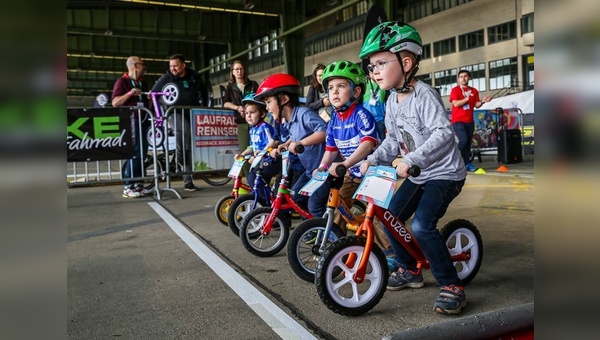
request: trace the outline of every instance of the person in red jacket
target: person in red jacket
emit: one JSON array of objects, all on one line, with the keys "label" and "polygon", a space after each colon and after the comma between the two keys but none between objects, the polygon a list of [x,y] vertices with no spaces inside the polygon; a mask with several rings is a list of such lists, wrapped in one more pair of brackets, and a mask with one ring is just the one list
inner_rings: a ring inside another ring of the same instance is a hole
[{"label": "person in red jacket", "polygon": [[468,70],[460,70],[458,74],[458,85],[451,90],[449,99],[452,105],[451,116],[451,121],[456,135],[459,141],[458,146],[467,169],[467,171],[473,172],[477,170],[470,162],[470,152],[472,139],[474,131],[474,123],[473,112],[475,108],[481,107],[483,103],[491,101],[491,96],[487,96],[480,100],[479,93],[475,88],[468,86],[468,82],[472,78]]}]

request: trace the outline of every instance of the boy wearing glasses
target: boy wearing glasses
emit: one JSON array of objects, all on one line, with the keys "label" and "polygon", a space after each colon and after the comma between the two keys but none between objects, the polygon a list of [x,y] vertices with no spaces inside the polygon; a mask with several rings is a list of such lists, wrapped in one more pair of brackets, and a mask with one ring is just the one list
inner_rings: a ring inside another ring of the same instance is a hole
[{"label": "boy wearing glasses", "polygon": [[[359,56],[362,60],[368,58],[370,63],[368,67],[378,85],[385,90],[392,90],[387,101],[385,122],[387,134],[381,145],[361,166],[361,173],[365,173],[370,165],[389,164],[401,153],[402,159],[396,169],[398,175],[405,178],[390,202],[389,210],[402,221],[406,221],[413,215],[412,231],[430,264],[433,276],[442,289],[434,304],[434,311],[444,314],[459,314],[467,304],[463,286],[454,267],[448,250],[437,229],[437,222],[445,213],[450,202],[461,192],[466,176],[466,168],[457,146],[456,138],[439,94],[430,86],[414,79],[422,51],[422,42],[419,33],[411,26],[393,21],[379,24],[366,37]],[[387,289],[420,288],[424,286],[421,270],[416,261],[400,244],[386,228],[385,231],[389,236],[399,269],[391,274],[388,281]],[[414,165],[422,168],[419,177],[409,177],[409,168]]]}]

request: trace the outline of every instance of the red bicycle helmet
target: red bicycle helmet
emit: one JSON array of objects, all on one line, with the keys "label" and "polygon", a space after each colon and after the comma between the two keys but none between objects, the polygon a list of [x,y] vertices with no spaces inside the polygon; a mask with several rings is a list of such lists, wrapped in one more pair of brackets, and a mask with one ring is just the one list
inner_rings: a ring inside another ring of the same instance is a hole
[{"label": "red bicycle helmet", "polygon": [[299,82],[296,78],[291,75],[282,73],[280,74],[275,74],[268,77],[261,83],[256,92],[254,99],[257,100],[263,100],[267,97],[273,96],[281,92],[285,92],[293,94],[300,94],[301,90],[301,86]]}]

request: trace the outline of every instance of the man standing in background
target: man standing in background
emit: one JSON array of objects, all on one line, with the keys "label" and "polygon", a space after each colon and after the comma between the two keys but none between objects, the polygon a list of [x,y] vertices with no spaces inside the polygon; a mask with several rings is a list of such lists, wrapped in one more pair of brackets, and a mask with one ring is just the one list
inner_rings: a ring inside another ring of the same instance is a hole
[{"label": "man standing in background", "polygon": [[480,100],[478,90],[467,85],[471,77],[469,71],[465,70],[460,70],[458,74],[458,85],[451,90],[449,99],[452,105],[451,116],[451,120],[455,133],[458,138],[458,146],[468,172],[473,172],[478,169],[470,162],[470,152],[474,129],[474,120],[473,113],[475,108],[481,107],[483,103],[491,101],[491,96],[487,96]]},{"label": "man standing in background", "polygon": [[[146,139],[147,132],[150,127],[150,120],[146,118],[146,112],[139,110],[135,110],[132,114],[131,119],[134,153],[133,158],[127,161],[124,167],[122,176],[125,180],[123,194],[123,198],[139,198],[144,194],[143,183],[140,181],[131,181],[127,179],[143,176],[143,158],[147,154],[148,146]],[[128,72],[122,75],[115,83],[113,87],[112,98],[112,107],[128,106],[137,107],[148,107],[148,98],[140,93],[148,91],[148,84],[142,78],[144,71],[144,64],[139,56],[131,56],[127,58],[126,64]]]},{"label": "man standing in background", "polygon": [[[194,70],[186,66],[185,58],[179,53],[169,57],[169,70],[157,80],[152,89],[153,92],[160,92],[166,84],[172,83],[177,86],[179,94],[178,100],[170,106],[195,106],[193,107],[206,106],[208,103],[208,92],[198,73]],[[191,123],[190,111],[186,109],[178,109],[171,117],[175,129],[177,156],[177,161],[184,166],[183,171],[187,174],[183,175],[184,189],[187,191],[195,191],[199,189],[194,185],[192,176],[193,166],[191,138]]]}]

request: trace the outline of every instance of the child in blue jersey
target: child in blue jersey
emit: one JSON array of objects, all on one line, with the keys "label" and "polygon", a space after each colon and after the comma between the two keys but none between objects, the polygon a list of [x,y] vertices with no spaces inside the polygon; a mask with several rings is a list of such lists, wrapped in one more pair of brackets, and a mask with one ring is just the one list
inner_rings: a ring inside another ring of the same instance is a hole
[{"label": "child in blue jersey", "polygon": [[369,72],[365,92],[363,96],[363,106],[372,114],[375,119],[380,139],[383,140],[385,136],[385,109],[388,92],[382,89],[381,89],[373,77],[373,72]]},{"label": "child in blue jersey", "polygon": [[[299,97],[301,86],[297,79],[287,74],[275,74],[265,79],[256,92],[255,100],[264,100],[268,110],[274,118],[280,120],[285,119],[289,132],[289,139],[270,154],[274,157],[285,148],[292,153],[297,153],[296,149],[298,145],[304,146],[304,152],[297,154],[305,171],[292,187],[292,191],[296,193],[311,179],[313,170],[319,167],[319,163],[325,150],[325,139],[327,124],[312,109],[299,106]],[[306,205],[311,215],[320,217],[324,214],[329,191],[328,183],[317,190],[309,197],[298,194],[294,194],[294,200],[302,205]]]},{"label": "child in blue jersey", "polygon": [[[339,193],[350,208],[353,203],[352,195],[358,187],[363,177],[360,171],[360,165],[373,151],[380,141],[374,116],[362,106],[362,95],[365,88],[366,77],[360,66],[347,60],[341,60],[328,64],[323,73],[323,83],[334,110],[327,129],[326,144],[326,150],[321,161],[318,171],[328,170],[332,176],[337,176],[336,167],[343,164],[348,170]],[[376,226],[375,231],[376,242],[385,250],[389,248],[389,242],[380,226]],[[345,231],[346,222],[336,210],[334,222]],[[339,155],[343,161],[337,162]]]},{"label": "child in blue jersey", "polygon": [[[242,157],[249,155],[253,156],[257,155],[260,151],[264,150],[268,151],[275,148],[279,145],[279,134],[277,129],[264,120],[267,114],[266,105],[261,101],[254,100],[254,92],[241,99],[245,109],[245,118],[250,127],[249,134],[250,140],[248,148],[241,153],[234,156],[235,158]],[[281,162],[274,159],[267,160],[268,165],[263,168],[263,177],[268,184],[272,178],[281,172]],[[252,188],[256,177],[256,168],[246,174],[248,183]],[[251,158],[249,163],[253,162]]]}]

